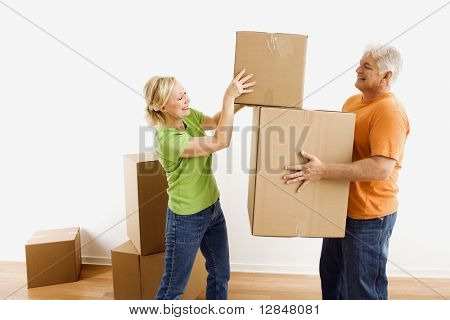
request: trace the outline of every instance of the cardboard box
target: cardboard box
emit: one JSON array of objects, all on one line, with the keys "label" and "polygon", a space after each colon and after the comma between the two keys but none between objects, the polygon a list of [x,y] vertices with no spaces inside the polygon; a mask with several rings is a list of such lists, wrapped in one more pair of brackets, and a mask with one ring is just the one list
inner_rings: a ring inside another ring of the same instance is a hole
[{"label": "cardboard box", "polygon": [[[113,270],[114,299],[119,300],[150,300],[154,299],[160,284],[164,270],[164,257],[165,253],[161,253],[144,256],[140,256],[130,240],[111,251]],[[206,287],[206,283],[207,273],[205,267],[205,261],[200,251],[199,251],[193,267],[192,272],[185,291],[181,299],[188,300],[196,299],[199,295]]]},{"label": "cardboard box", "polygon": [[25,247],[26,255],[27,278],[28,288],[38,287],[78,281],[81,269],[80,227],[60,229],[37,231],[32,236],[26,243]]},{"label": "cardboard box", "polygon": [[257,81],[254,87],[254,92],[243,95],[236,99],[236,103],[240,104],[260,106],[287,107],[292,107],[301,108],[303,99],[307,41],[308,36],[290,34],[253,32],[236,32],[236,47],[234,73],[236,76],[244,67],[246,70],[246,74],[254,73],[252,80]]},{"label": "cardboard box", "polygon": [[168,203],[167,182],[165,173],[156,156],[152,154],[140,154],[124,155],[125,189],[127,225],[127,233],[129,238],[133,243],[139,254],[146,255],[163,252],[165,251],[165,234],[166,212]]},{"label": "cardboard box", "polygon": [[252,235],[261,236],[288,237],[344,237],[348,202],[349,182],[323,179],[309,184],[301,192],[297,193],[300,183],[286,184],[282,177],[290,172],[283,169],[288,164],[300,164],[306,162],[299,153],[302,149],[327,163],[350,163],[352,159],[355,114],[349,113],[273,108],[255,108],[253,116],[253,128],[248,200],[248,209]]},{"label": "cardboard box", "polygon": [[123,244],[111,250],[112,267],[114,294],[114,299],[119,300],[138,300],[142,299],[140,272],[140,256],[131,241],[128,241]]}]

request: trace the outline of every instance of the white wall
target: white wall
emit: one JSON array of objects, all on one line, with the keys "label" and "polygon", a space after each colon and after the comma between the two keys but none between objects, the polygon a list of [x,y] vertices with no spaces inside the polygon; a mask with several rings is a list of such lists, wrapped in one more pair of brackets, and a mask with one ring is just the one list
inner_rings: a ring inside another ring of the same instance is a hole
[{"label": "white wall", "polygon": [[[89,1],[38,1],[6,1],[17,11],[128,85],[131,89],[115,80],[3,5],[0,5],[0,29],[2,45],[0,52],[0,133],[1,139],[0,200],[0,260],[24,260],[24,243],[35,230],[80,225],[83,231],[82,242],[99,237],[83,249],[82,255],[99,258],[108,257],[110,249],[126,240],[125,223],[116,224],[125,216],[122,154],[140,152],[139,127],[146,126],[143,100],[133,89],[140,93],[146,80],[154,74],[175,75],[186,87],[192,99],[191,105],[211,115],[217,111],[224,91],[233,73],[235,30],[246,30],[309,34],[305,94],[310,94],[359,60],[363,48],[369,41],[388,42],[442,5],[444,1],[398,4],[388,1],[321,2],[317,1],[238,2],[148,1],[133,2]],[[400,208],[397,224],[391,240],[390,260],[415,275],[450,277],[448,186],[450,175],[447,167],[449,130],[449,45],[448,38],[450,5],[394,40],[404,57],[404,70],[394,91],[406,106],[412,129],[407,145],[406,157],[400,179]],[[248,134],[244,136],[245,129],[251,122],[251,109],[246,109],[238,115],[231,149],[217,154],[215,172],[222,194],[221,199],[228,222],[233,270],[302,273],[317,273],[321,239],[264,239],[250,236],[246,209],[247,176],[242,167],[248,164]],[[352,69],[310,96],[304,103],[306,109],[322,108],[338,111],[346,98],[357,92],[353,86],[355,75]],[[389,265],[391,274],[404,274],[393,265]],[[149,138],[141,141],[148,149],[153,145]]]}]

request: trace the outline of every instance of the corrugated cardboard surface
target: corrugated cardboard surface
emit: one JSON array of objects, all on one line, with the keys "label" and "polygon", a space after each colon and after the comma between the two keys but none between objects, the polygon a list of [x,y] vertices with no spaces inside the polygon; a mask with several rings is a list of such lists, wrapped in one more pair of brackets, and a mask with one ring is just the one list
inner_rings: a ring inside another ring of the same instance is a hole
[{"label": "corrugated cardboard surface", "polygon": [[352,158],[354,127],[355,115],[349,113],[273,108],[254,108],[254,125],[259,129],[253,133],[252,143],[258,146],[252,145],[251,166],[252,171],[249,178],[249,190],[248,201],[249,217],[253,235],[264,236],[289,237],[299,236],[304,237],[343,237],[345,233],[345,225],[347,210],[349,183],[344,181],[322,180],[311,183],[299,193],[295,192],[301,184],[297,183],[286,185],[282,177],[288,173],[283,169],[285,165],[306,162],[298,153],[302,149],[320,158],[323,162],[334,163],[350,163]]},{"label": "corrugated cardboard surface", "polygon": [[141,270],[142,294],[142,299],[147,300],[154,300],[161,282],[164,270],[164,259],[165,253],[160,253],[147,256],[141,256],[140,260]]},{"label": "corrugated cardboard surface", "polygon": [[292,107],[301,108],[303,99],[307,41],[307,36],[290,34],[255,32],[236,32],[236,47],[234,73],[236,75],[244,68],[246,68],[246,74],[254,73],[254,75],[251,81],[257,81],[254,87],[254,92],[243,95],[236,99],[236,103],[249,105],[281,107]]},{"label": "corrugated cardboard surface", "polygon": [[30,288],[50,285],[78,281],[81,269],[80,230],[77,226],[76,228],[71,228],[37,231],[25,244],[28,286]]},{"label": "corrugated cardboard surface", "polygon": [[114,299],[119,300],[139,300],[142,298],[140,277],[140,258],[138,253],[131,241],[128,241],[111,251],[114,293]]},{"label": "corrugated cardboard surface", "polygon": [[167,203],[168,203],[167,184],[165,173],[156,156],[151,154],[124,155],[125,187],[127,226],[127,233],[137,250],[142,255],[146,255],[163,252],[165,249],[165,244],[164,240]]},{"label": "corrugated cardboard surface", "polygon": [[[161,253],[144,256],[138,254],[131,241],[129,241],[112,250],[113,277],[114,293],[114,298],[126,300],[137,299],[151,300],[155,298],[158,289],[161,281],[164,270],[164,257],[165,253]],[[204,265],[205,261],[202,254],[198,252],[185,292],[180,299],[195,299],[206,286],[207,273]]]}]

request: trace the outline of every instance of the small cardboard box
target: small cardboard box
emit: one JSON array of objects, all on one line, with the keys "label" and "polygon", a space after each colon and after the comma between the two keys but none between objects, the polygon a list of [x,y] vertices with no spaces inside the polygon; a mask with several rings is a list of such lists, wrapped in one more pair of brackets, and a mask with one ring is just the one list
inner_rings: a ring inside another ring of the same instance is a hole
[{"label": "small cardboard box", "polygon": [[[119,300],[151,300],[155,298],[158,289],[164,272],[164,257],[165,253],[161,253],[144,256],[140,256],[130,240],[111,251],[113,270],[114,299]],[[199,295],[206,287],[206,283],[207,273],[205,267],[205,259],[199,250],[185,292],[180,299],[189,300],[196,299]]]},{"label": "small cardboard box", "polygon": [[134,245],[139,254],[146,255],[163,252],[165,251],[165,234],[166,212],[168,203],[167,182],[165,173],[156,156],[148,153],[132,154],[124,156],[125,188],[127,227],[127,235]]},{"label": "small cardboard box", "polygon": [[38,231],[33,234],[31,238],[27,241],[25,246],[26,256],[27,278],[28,288],[38,287],[78,281],[81,269],[81,254],[80,231],[79,227],[70,228]]},{"label": "small cardboard box", "polygon": [[254,74],[253,78],[248,81],[256,81],[256,85],[253,88],[254,92],[242,95],[236,99],[236,103],[241,104],[258,106],[289,107],[301,108],[303,99],[307,42],[307,36],[302,35],[275,33],[251,32],[236,32],[236,49],[235,56],[234,75],[237,75],[244,67],[246,70],[246,74]]},{"label": "small cardboard box", "polygon": [[298,153],[302,150],[317,156],[324,163],[348,163],[352,161],[352,157],[355,115],[351,113],[274,108],[254,108],[253,123],[248,200],[248,210],[252,235],[260,236],[289,237],[344,237],[346,222],[349,187],[349,182],[324,179],[308,184],[300,193],[296,193],[301,183],[286,184],[282,177],[290,173],[283,168],[290,164],[301,164],[307,161]]}]

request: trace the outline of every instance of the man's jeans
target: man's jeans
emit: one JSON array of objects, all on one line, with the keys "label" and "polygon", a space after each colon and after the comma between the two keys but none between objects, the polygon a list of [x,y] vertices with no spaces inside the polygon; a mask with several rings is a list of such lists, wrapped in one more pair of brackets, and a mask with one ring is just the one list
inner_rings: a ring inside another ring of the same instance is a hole
[{"label": "man's jeans", "polygon": [[358,220],[347,218],[345,238],[341,239],[324,238],[320,261],[320,273],[323,299],[367,299],[384,300],[388,298],[387,288],[388,282],[386,274],[386,269],[389,241],[396,220],[397,212],[384,217],[367,220]]},{"label": "man's jeans", "polygon": [[183,293],[187,284],[199,247],[206,260],[206,267],[208,274],[206,292],[206,299],[227,299],[228,289],[228,282],[230,277],[229,253],[226,222],[218,199],[215,204],[193,215],[177,215],[169,209],[167,210],[166,231],[166,243],[165,266],[164,274],[157,294],[155,299],[164,300],[171,300],[178,299]]}]

